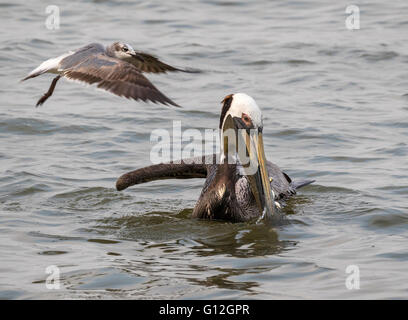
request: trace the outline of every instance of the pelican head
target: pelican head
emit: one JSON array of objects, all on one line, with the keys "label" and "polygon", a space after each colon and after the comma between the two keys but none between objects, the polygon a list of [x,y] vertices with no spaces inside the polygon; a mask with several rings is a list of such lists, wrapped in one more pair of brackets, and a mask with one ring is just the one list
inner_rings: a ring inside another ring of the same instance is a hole
[{"label": "pelican head", "polygon": [[222,100],[223,108],[220,121],[220,130],[224,125],[224,123],[229,114],[233,118],[238,119],[242,119],[238,121],[241,122],[251,129],[256,129],[263,128],[262,114],[261,110],[253,98],[248,95],[244,93],[237,93],[228,95]]},{"label": "pelican head", "polygon": [[262,137],[263,125],[262,114],[261,110],[253,98],[243,93],[229,94],[224,98],[220,121],[220,126],[222,138],[222,142],[221,163],[236,163],[240,174],[246,177],[258,207],[263,216],[268,219],[273,219],[276,215],[276,209],[270,184],[270,180],[266,166],[266,159],[264,151],[263,136]]}]

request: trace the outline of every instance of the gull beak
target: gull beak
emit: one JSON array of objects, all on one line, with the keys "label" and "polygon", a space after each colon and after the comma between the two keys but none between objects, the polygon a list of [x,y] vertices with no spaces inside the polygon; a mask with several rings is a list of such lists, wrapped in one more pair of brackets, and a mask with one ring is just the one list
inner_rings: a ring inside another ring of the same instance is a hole
[{"label": "gull beak", "polygon": [[135,58],[142,62],[144,62],[145,61],[141,55],[137,54],[137,52],[136,52],[133,50],[128,53],[133,57],[131,58]]},{"label": "gull beak", "polygon": [[[266,157],[265,157],[262,131],[247,127],[241,118],[235,117],[228,115],[224,122],[223,131],[224,157],[230,161],[239,160],[239,163],[242,165],[258,208],[262,215],[261,217],[268,221],[275,221],[278,217],[277,210],[275,206],[273,193],[270,184],[270,180],[266,166]],[[229,135],[236,135],[234,137]]]}]

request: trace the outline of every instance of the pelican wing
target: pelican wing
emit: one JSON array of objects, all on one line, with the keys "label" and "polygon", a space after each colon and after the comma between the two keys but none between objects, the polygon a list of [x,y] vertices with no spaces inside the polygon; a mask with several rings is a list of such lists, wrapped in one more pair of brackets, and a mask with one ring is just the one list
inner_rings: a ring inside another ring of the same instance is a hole
[{"label": "pelican wing", "polygon": [[267,160],[267,166],[269,177],[272,178],[271,186],[275,193],[276,200],[289,197],[290,196],[296,194],[296,190],[311,183],[315,182],[315,180],[292,181],[292,179],[275,164]]},{"label": "pelican wing", "polygon": [[121,191],[133,185],[134,185],[157,180],[174,179],[206,178],[209,169],[216,160],[216,155],[207,155],[207,156],[192,158],[183,160],[176,162],[162,163],[141,168],[124,174],[117,180],[116,185],[117,190]]},{"label": "pelican wing", "polygon": [[104,89],[116,95],[125,97],[131,99],[144,101],[149,100],[156,103],[170,104],[175,106],[179,106],[162,93],[133,65],[123,61],[113,58],[101,53],[90,55],[90,56],[80,63],[63,71],[63,75],[69,79],[82,81],[91,84],[97,83],[97,87]]}]

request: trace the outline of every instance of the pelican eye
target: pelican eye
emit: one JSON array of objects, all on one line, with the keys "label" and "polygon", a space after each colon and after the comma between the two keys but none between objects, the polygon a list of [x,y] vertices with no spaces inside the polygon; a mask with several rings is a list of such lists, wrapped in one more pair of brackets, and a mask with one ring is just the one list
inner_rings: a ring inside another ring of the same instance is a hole
[{"label": "pelican eye", "polygon": [[252,127],[253,125],[252,120],[247,114],[243,113],[242,114],[241,118],[242,120],[248,127]]}]

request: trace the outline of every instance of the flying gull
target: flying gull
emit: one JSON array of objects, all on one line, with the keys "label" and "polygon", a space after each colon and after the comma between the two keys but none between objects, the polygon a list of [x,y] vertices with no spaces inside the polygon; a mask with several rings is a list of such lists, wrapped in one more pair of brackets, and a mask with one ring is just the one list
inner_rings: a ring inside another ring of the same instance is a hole
[{"label": "flying gull", "polygon": [[39,76],[44,73],[49,73],[58,74],[53,80],[49,89],[38,101],[36,106],[42,105],[53,93],[58,80],[62,77],[72,80],[76,80],[90,84],[97,84],[97,87],[108,91],[116,95],[136,100],[151,101],[155,103],[169,104],[180,107],[156,88],[142,73],[163,73],[175,71],[189,72],[193,71],[179,69],[162,62],[155,57],[146,53],[136,51],[129,45],[124,43],[116,42],[106,48],[102,45],[97,43],[93,43],[55,58],[47,60],[27,75],[22,81]]},{"label": "flying gull", "polygon": [[[310,180],[302,181],[294,181],[275,164],[266,160],[262,136],[263,126],[261,111],[254,99],[244,93],[236,93],[225,97],[220,119],[221,139],[222,143],[220,153],[201,157],[186,159],[176,162],[164,163],[148,166],[122,175],[116,182],[116,188],[120,191],[134,185],[156,180],[171,179],[205,178],[205,182],[200,196],[192,212],[193,217],[203,219],[217,219],[237,222],[250,221],[257,221],[261,218],[273,223],[281,222],[283,215],[279,209],[283,204],[284,200],[295,194],[297,189],[315,181]],[[238,144],[225,144],[226,133],[230,129],[240,131],[245,142],[244,153],[239,152]],[[249,154],[251,158],[256,160],[257,165],[251,173],[243,160],[244,154]],[[237,161],[229,161],[231,155]]]}]

